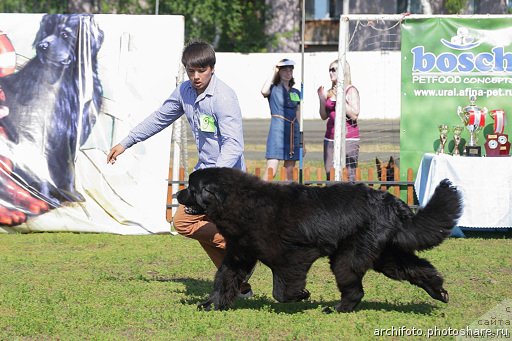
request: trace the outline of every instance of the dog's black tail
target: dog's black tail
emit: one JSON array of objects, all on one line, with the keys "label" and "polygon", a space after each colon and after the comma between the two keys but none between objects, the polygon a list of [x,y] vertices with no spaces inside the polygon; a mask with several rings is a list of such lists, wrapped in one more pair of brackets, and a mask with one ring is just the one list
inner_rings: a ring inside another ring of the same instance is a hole
[{"label": "dog's black tail", "polygon": [[410,251],[418,250],[419,251],[429,249],[440,244],[451,233],[451,229],[456,226],[458,220],[462,214],[462,198],[460,192],[451,183],[448,179],[443,179],[435,190],[433,195],[425,207],[419,209],[415,215],[394,238],[394,242],[399,245],[402,249]]}]

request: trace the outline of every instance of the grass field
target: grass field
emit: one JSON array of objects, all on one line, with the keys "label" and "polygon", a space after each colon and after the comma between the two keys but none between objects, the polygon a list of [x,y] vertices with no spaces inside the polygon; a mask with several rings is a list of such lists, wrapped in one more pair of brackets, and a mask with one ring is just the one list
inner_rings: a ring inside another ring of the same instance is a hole
[{"label": "grass field", "polygon": [[[407,283],[393,281],[370,271],[364,280],[366,294],[357,311],[349,314],[323,314],[321,308],[334,305],[340,297],[326,259],[319,260],[310,271],[307,287],[312,293],[310,301],[290,304],[277,304],[272,297],[271,272],[264,266],[259,264],[251,280],[255,294],[251,299],[237,301],[233,309],[225,312],[204,312],[196,309],[196,303],[205,297],[212,287],[214,268],[197,242],[180,236],[161,235],[141,236],[124,236],[100,234],[40,233],[0,235],[0,340],[275,340],[346,340],[403,339],[397,336],[374,337],[376,334],[394,331],[424,333],[411,339],[424,340],[428,331],[437,328],[439,334],[434,340],[455,339],[439,335],[450,328],[461,329],[479,320],[481,316],[505,300],[512,298],[512,241],[510,234],[487,233],[464,239],[449,239],[439,247],[421,254],[435,265],[444,275],[446,288],[450,293],[450,304],[444,304],[432,299],[422,290]],[[477,328],[490,328],[484,324]]]}]

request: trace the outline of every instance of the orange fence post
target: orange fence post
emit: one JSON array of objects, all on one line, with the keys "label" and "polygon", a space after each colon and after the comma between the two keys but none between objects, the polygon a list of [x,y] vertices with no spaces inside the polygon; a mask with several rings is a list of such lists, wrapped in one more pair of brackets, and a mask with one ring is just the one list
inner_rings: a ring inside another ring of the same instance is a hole
[{"label": "orange fence post", "polygon": [[[414,195],[413,191],[414,189],[412,184],[411,184],[407,186],[407,204],[409,205],[413,205],[414,203]],[[413,182],[413,171],[410,167],[407,172],[407,181],[409,182]]]},{"label": "orange fence post", "polygon": [[179,186],[180,191],[181,190],[185,188],[185,186],[183,182],[186,181],[185,180],[185,169],[182,167],[181,166],[179,173],[179,181],[181,181],[182,182]]},{"label": "orange fence post", "polygon": [[173,217],[172,213],[172,209],[170,206],[172,203],[172,196],[173,194],[172,189],[172,185],[170,181],[172,180],[172,167],[169,167],[168,178],[168,185],[166,203],[166,221],[171,222]]},{"label": "orange fence post", "polygon": [[[369,181],[373,181],[374,179],[374,175],[373,168],[368,168],[368,179]],[[372,185],[372,188],[375,188],[375,185]]]},{"label": "orange fence post", "polygon": [[280,180],[282,181],[287,180],[286,177],[286,169],[285,167],[281,167],[280,170]]},{"label": "orange fence post", "polygon": [[[380,181],[385,182],[387,180],[386,177],[386,169],[383,165],[381,168],[381,176]],[[381,184],[380,190],[381,189],[383,191],[387,191],[387,186],[385,184]]]},{"label": "orange fence post", "polygon": [[307,166],[304,170],[304,181],[309,181],[311,177],[310,168],[308,167]]},{"label": "orange fence post", "polygon": [[345,166],[342,171],[342,181],[346,181],[344,182],[348,181],[348,170]]},{"label": "orange fence post", "polygon": [[274,177],[274,172],[273,174],[272,168],[268,168],[267,173],[267,177],[268,181],[273,181]]},{"label": "orange fence post", "polygon": [[[395,166],[394,167],[394,180],[396,181],[400,181],[400,175],[399,168]],[[395,185],[393,191],[395,196],[400,197],[400,187],[399,185]]]}]

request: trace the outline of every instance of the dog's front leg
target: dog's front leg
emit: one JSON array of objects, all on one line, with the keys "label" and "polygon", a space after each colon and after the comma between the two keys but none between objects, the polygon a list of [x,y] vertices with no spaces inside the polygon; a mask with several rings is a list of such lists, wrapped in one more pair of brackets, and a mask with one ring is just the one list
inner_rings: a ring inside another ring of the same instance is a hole
[{"label": "dog's front leg", "polygon": [[238,295],[242,276],[238,266],[239,264],[230,257],[228,253],[219,269],[217,270],[214,283],[214,289],[206,301],[200,303],[198,307],[207,311],[212,310],[212,305],[214,310],[225,310],[230,307]]},{"label": "dog's front leg", "polygon": [[217,294],[214,290],[209,296],[208,299],[198,304],[198,309],[202,309],[203,310],[208,311],[212,310],[212,306],[214,308],[218,306],[218,292]]}]

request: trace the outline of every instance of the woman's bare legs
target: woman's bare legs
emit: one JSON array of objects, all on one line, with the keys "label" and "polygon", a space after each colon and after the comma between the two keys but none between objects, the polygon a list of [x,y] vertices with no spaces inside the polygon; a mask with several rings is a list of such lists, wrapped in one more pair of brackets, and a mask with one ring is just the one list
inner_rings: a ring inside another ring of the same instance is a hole
[{"label": "woman's bare legs", "polygon": [[[263,176],[263,180],[267,181],[270,180],[272,180],[275,176],[276,175],[279,163],[279,160],[275,159],[267,159],[267,163],[266,170]],[[273,178],[269,179],[268,174],[269,174],[269,170],[272,170],[272,177]]]}]

